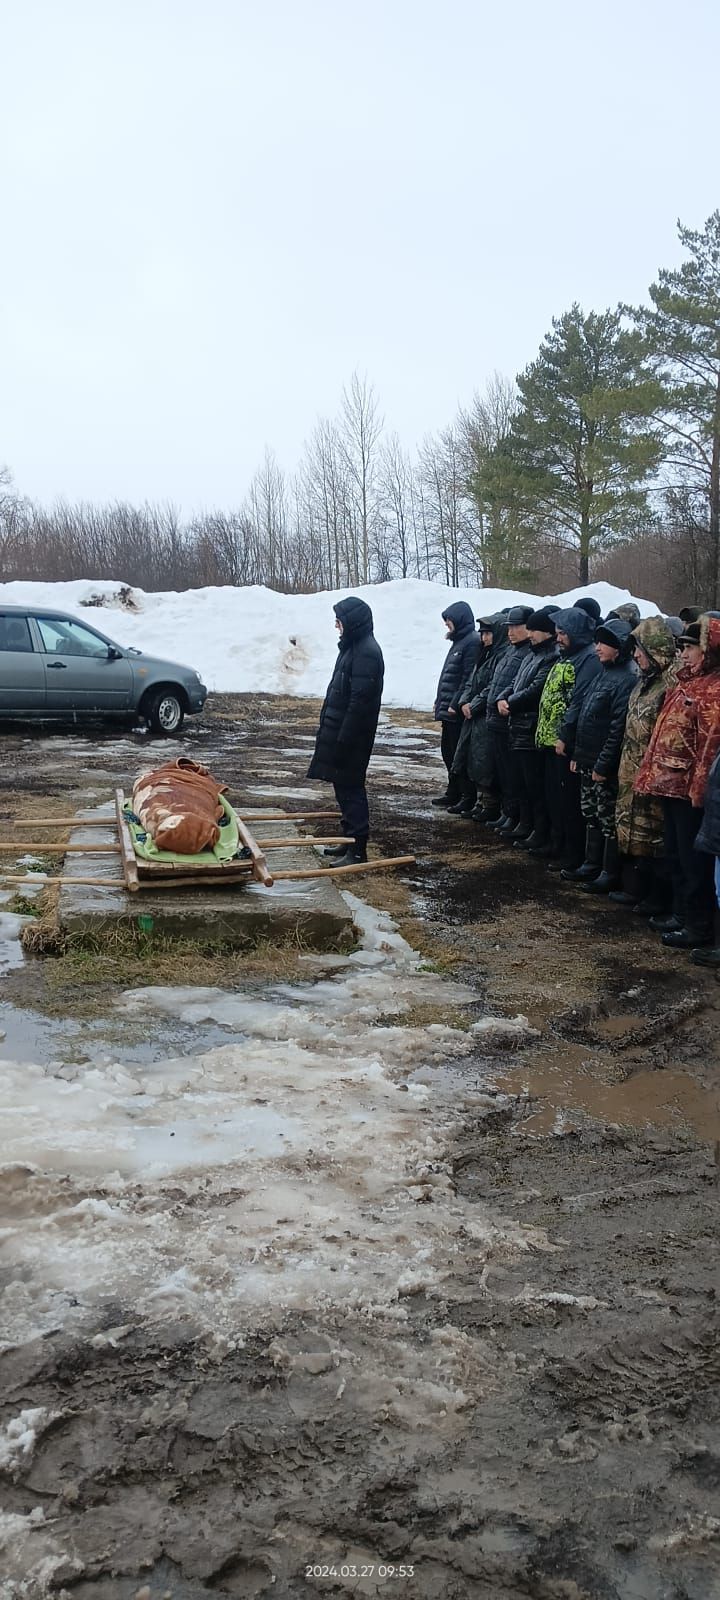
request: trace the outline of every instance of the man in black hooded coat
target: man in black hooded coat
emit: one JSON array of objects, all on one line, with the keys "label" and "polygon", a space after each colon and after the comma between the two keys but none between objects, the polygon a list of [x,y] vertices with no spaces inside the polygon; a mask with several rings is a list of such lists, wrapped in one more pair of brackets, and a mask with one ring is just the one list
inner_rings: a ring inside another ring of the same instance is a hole
[{"label": "man in black hooded coat", "polygon": [[332,782],[341,813],[343,832],[351,837],[352,843],[327,852],[332,858],[332,866],[349,865],[366,861],[369,832],[369,815],[365,778],[374,743],[383,689],[384,663],[381,650],[374,637],[372,610],[361,598],[352,596],[334,605],[339,632],[338,657],[321,712],[314,753],[307,776]]},{"label": "man in black hooded coat", "polygon": [[448,781],[445,793],[434,798],[431,803],[436,806],[449,807],[460,800],[462,792],[460,781],[451,772],[463,721],[458,702],[458,696],[477,661],[481,647],[481,640],[475,629],[475,620],[472,609],[467,602],[460,601],[452,604],[442,612],[450,645],[439,678],[434,707],[434,718],[442,723],[441,752],[448,774]]}]

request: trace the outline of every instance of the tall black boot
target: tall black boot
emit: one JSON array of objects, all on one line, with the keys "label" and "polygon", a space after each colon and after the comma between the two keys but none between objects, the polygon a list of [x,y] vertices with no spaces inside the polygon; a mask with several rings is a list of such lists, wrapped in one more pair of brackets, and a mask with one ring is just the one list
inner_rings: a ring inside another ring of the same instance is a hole
[{"label": "tall black boot", "polygon": [[620,885],[620,855],[618,841],[616,835],[605,839],[603,858],[603,868],[599,875],[592,881],[584,882],[582,886],[586,892],[594,894],[608,894]]},{"label": "tall black boot", "polygon": [[561,878],[567,881],[589,881],[598,876],[602,866],[604,846],[604,838],[600,829],[596,825],[591,825],[586,829],[585,859],[581,866],[576,869],[563,868],[561,872]]}]

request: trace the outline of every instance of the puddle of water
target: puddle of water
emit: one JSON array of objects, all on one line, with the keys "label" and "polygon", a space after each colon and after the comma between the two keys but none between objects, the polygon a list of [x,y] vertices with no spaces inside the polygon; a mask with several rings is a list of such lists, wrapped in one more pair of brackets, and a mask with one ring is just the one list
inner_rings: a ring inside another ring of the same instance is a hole
[{"label": "puddle of water", "polygon": [[711,1143],[720,1138],[720,1096],[717,1091],[708,1090],[684,1072],[675,1070],[637,1071],[625,1080],[617,1082],[604,1080],[593,1071],[590,1051],[578,1047],[576,1056],[564,1048],[555,1061],[530,1062],[494,1080],[499,1088],[510,1094],[528,1093],[542,1104],[522,1125],[523,1131],[543,1135],[555,1130],[559,1118],[566,1120],[575,1113],[582,1113],[605,1123],[638,1128],[690,1129],[701,1142]]},{"label": "puddle of water", "polygon": [[[20,1009],[9,1003],[0,1005],[0,1059],[47,1065],[59,1062],[81,1062],[90,1060],[99,1063],[121,1059],[129,1064],[151,1063],[172,1053],[179,1056],[195,1054],[197,1050],[197,1039],[193,1026],[168,1020],[154,1022],[151,1038],[144,1027],[138,1026],[134,1038],[126,1018],[121,1027],[103,1018],[78,1021]],[[226,1030],[219,1024],[207,1027],[204,1036],[209,1049],[226,1042]]]}]

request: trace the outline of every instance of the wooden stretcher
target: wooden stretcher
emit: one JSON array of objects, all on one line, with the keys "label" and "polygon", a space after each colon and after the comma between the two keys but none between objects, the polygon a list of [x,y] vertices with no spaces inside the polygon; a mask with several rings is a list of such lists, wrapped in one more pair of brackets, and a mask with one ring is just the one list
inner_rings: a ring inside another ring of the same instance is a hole
[{"label": "wooden stretcher", "polygon": [[[276,881],[334,878],[414,864],[415,856],[381,858],[347,866],[317,866],[307,869],[276,870],[268,865],[266,852],[307,847],[345,844],[350,842],[341,835],[257,838],[250,824],[286,821],[297,823],[340,819],[337,812],[296,813],[275,811],[247,813],[236,821],[245,854],[227,861],[193,867],[188,863],[145,860],[136,854],[124,810],[126,796],[121,788],[114,794],[115,816],[91,818],[67,817],[15,821],[15,827],[63,830],[117,827],[117,841],[81,844],[28,841],[0,842],[0,852],[36,851],[74,854],[119,855],[125,889],[132,894],[145,890],[192,888],[215,888],[257,882],[270,889]],[[62,877],[31,873],[22,877],[3,873],[0,867],[0,879],[6,882],[31,884],[60,882],[118,889],[121,885],[118,879],[83,876]]]}]

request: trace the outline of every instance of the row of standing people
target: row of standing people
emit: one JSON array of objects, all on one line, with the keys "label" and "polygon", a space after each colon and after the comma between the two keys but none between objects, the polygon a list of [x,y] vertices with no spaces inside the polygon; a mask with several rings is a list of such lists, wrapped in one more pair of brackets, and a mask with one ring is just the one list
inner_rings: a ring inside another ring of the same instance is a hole
[{"label": "row of standing people", "polygon": [[698,965],[720,966],[720,951],[714,944],[714,918],[720,875],[715,859],[720,853],[720,614],[687,608],[677,617],[642,618],[635,604],[622,605],[603,619],[597,601],[585,596],[570,607],[518,605],[476,620],[467,602],[456,602],[443,613],[450,645],[438,685],[434,716],[442,725],[441,749],[448,773],[447,789],[432,802],[454,815],[484,825],[514,848],[525,851],[566,880],[645,915],[667,945],[690,949]]}]

